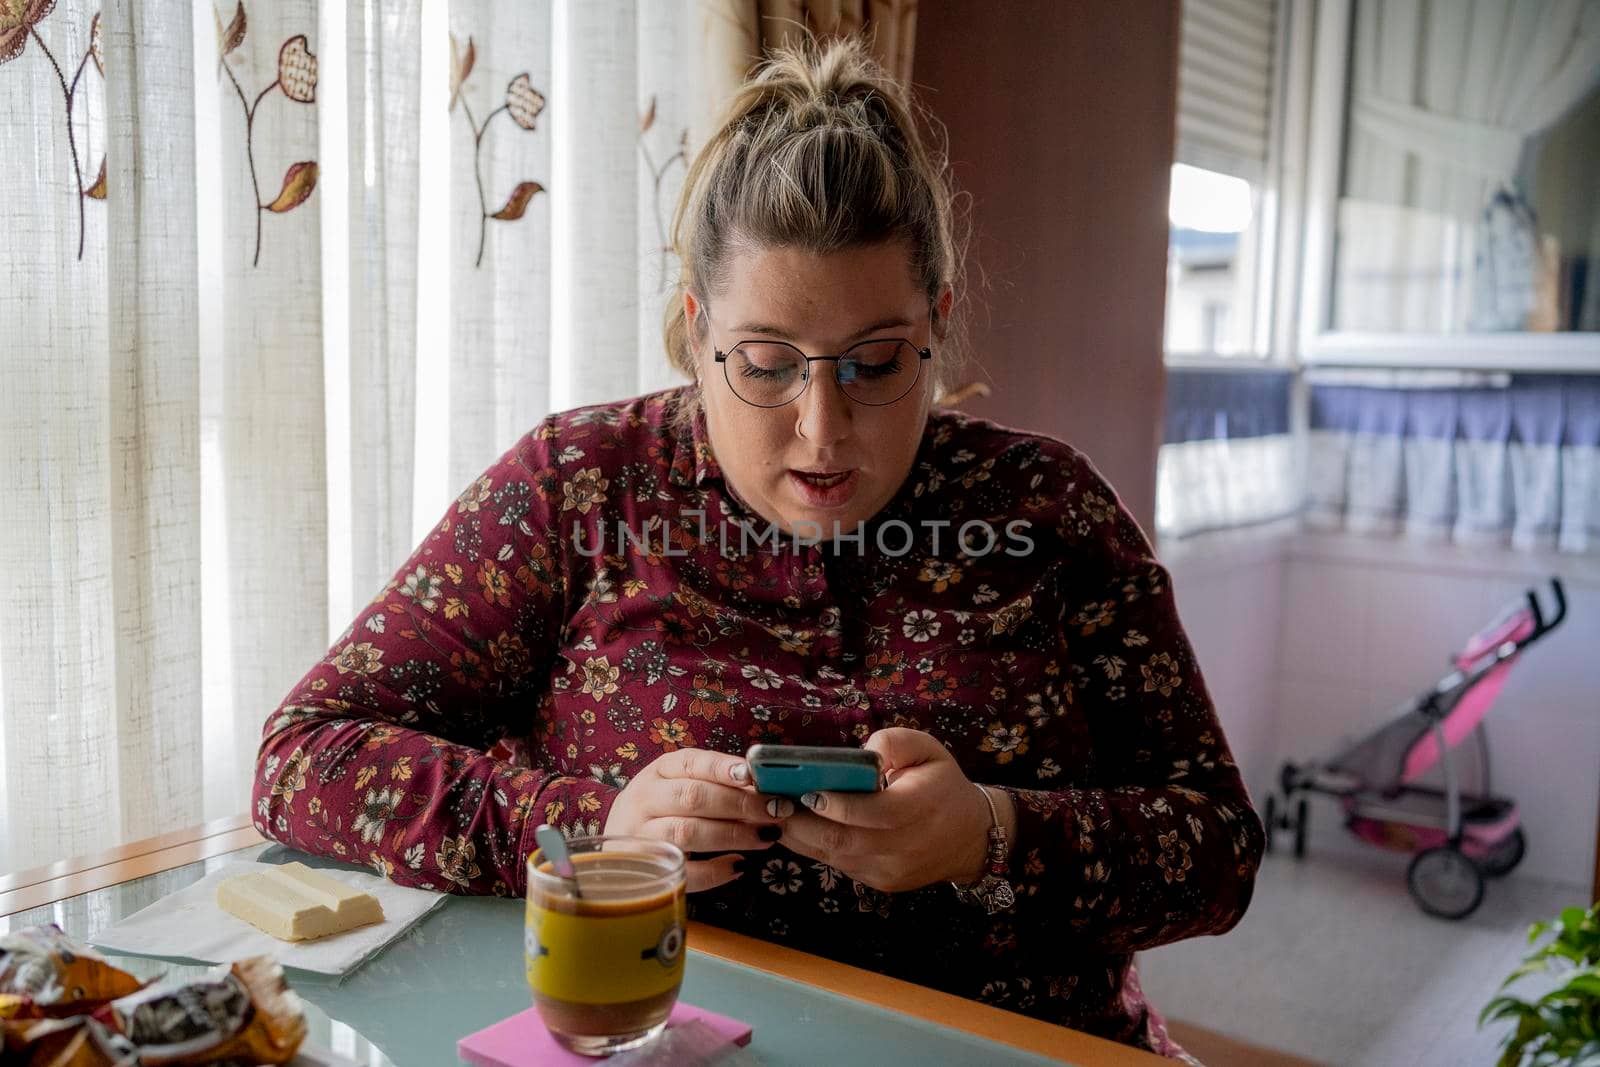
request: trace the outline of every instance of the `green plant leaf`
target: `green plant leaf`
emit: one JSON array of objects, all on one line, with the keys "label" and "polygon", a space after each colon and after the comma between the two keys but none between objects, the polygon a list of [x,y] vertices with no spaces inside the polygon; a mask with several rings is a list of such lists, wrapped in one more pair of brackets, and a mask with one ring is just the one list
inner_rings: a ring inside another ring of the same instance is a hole
[{"label": "green plant leaf", "polygon": [[1515,1016],[1522,1016],[1533,1012],[1532,1006],[1516,998],[1510,997],[1497,997],[1488,1003],[1480,1013],[1479,1020],[1480,1028],[1488,1023],[1498,1021]]},{"label": "green plant leaf", "polygon": [[1600,1041],[1591,1041],[1578,1050],[1573,1058],[1571,1067],[1600,1067]]},{"label": "green plant leaf", "polygon": [[1585,961],[1585,954],[1582,949],[1565,940],[1559,940],[1547,950],[1547,958],[1560,958],[1581,966]]},{"label": "green plant leaf", "polygon": [[1501,990],[1530,974],[1542,973],[1549,969],[1541,958],[1530,958],[1517,966],[1500,985]]},{"label": "green plant leaf", "polygon": [[[1488,1001],[1478,1016],[1478,1027],[1515,1020],[1515,1027],[1502,1039],[1499,1067],[1600,1067],[1600,968],[1595,957],[1600,956],[1600,906],[1585,909],[1574,907],[1563,909],[1554,922],[1535,922],[1529,929],[1530,952],[1500,984],[1500,993]],[[1532,1003],[1503,992],[1508,986],[1532,974],[1557,975],[1565,980]]]},{"label": "green plant leaf", "polygon": [[1536,1013],[1530,1013],[1521,1019],[1506,1048],[1506,1054],[1502,1061],[1514,1066],[1522,1059],[1528,1045],[1540,1037],[1543,1024]]}]

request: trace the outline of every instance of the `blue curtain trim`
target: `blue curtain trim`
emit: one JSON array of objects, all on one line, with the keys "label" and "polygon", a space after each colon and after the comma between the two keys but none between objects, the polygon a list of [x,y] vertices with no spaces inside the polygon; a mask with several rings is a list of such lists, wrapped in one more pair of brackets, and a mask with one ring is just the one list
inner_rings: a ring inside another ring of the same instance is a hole
[{"label": "blue curtain trim", "polygon": [[1288,433],[1290,424],[1290,398],[1293,373],[1286,370],[1211,370],[1172,368],[1167,373],[1164,443],[1253,438]]},{"label": "blue curtain trim", "polygon": [[[1310,425],[1312,429],[1400,437],[1579,447],[1600,447],[1600,377],[1519,375],[1504,389],[1390,389],[1323,385],[1310,388]],[[1172,421],[1169,413],[1169,441]]]}]

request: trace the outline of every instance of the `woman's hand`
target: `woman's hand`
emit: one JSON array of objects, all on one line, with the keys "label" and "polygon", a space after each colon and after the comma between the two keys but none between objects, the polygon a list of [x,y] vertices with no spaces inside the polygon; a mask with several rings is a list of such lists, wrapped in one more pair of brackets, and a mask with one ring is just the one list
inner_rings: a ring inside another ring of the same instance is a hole
[{"label": "woman's hand", "polygon": [[[751,786],[748,766],[743,758],[691,747],[663,754],[642,769],[616,796],[603,832],[654,838],[672,843],[686,853],[766,850],[782,835],[785,821],[796,809],[788,799],[763,797]],[[689,893],[714,888],[741,876],[734,866],[740,855],[724,855],[713,859],[687,862],[686,880]]]},{"label": "woman's hand", "polygon": [[[863,747],[880,753],[890,782],[883,791],[871,794],[830,792],[807,794],[802,800],[811,811],[798,813],[784,828],[783,843],[790,850],[835,867],[853,879],[884,892],[903,892],[941,881],[972,882],[982,876],[988,845],[988,831],[992,823],[988,805],[940,741],[922,731],[889,727],[873,734]],[[1009,803],[1000,809],[1003,825],[1015,821]],[[994,790],[997,806],[1008,799],[1002,791]]]}]

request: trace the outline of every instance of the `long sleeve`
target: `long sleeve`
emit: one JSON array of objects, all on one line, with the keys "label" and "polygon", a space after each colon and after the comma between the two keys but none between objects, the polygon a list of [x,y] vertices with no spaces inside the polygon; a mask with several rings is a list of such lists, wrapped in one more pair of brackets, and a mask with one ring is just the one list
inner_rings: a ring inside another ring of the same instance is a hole
[{"label": "long sleeve", "polygon": [[296,686],[266,723],[253,784],[254,823],[263,834],[308,852],[372,866],[399,883],[464,893],[522,894],[533,827],[545,821],[567,829],[603,825],[617,788],[599,781],[566,777],[492,758],[485,751],[505,737],[527,739],[540,732],[556,653],[568,613],[569,571],[558,528],[564,486],[552,453],[555,423],[547,422],[516,445],[465,491],[380,593]]},{"label": "long sleeve", "polygon": [[1053,500],[1057,530],[1077,546],[1063,577],[1059,625],[1069,667],[1059,698],[1084,717],[1093,743],[1093,766],[1057,790],[1013,789],[1018,818],[1012,865],[1019,925],[1038,929],[1052,948],[1087,945],[1104,952],[1131,952],[1192,936],[1224,933],[1238,921],[1248,905],[1265,840],[1177,613],[1168,573],[1154,560],[1138,527],[1091,468],[1080,460],[1069,484]]}]

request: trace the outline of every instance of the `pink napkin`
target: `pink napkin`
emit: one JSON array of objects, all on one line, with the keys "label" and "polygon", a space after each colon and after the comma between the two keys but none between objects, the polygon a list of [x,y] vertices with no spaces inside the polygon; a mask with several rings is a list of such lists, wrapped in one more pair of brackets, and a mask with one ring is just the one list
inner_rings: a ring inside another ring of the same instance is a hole
[{"label": "pink napkin", "polygon": [[[561,1065],[593,1065],[602,1061],[573,1053],[561,1047],[551,1035],[534,1008],[529,1009],[461,1039],[457,1047],[460,1058],[479,1067],[538,1067]],[[751,1027],[741,1022],[679,1001],[669,1019],[668,1029],[699,1022],[733,1045],[744,1046],[749,1044],[753,1032]]]}]

